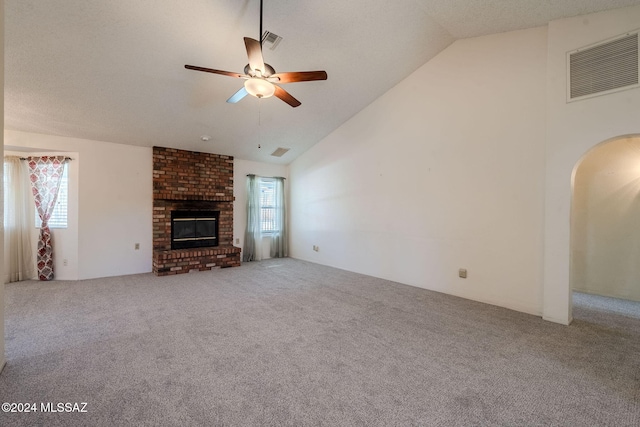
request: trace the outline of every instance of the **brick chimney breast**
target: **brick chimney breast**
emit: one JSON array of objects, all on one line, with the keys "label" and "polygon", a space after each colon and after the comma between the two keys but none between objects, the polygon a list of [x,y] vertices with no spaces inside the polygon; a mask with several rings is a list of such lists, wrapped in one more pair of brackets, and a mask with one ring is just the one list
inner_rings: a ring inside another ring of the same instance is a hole
[{"label": "brick chimney breast", "polygon": [[[164,275],[185,273],[196,270],[200,271],[221,268],[240,266],[240,255],[241,249],[233,246],[233,157],[229,156],[159,147],[153,147],[153,272],[157,275]],[[220,212],[218,227],[218,245],[214,248],[199,248],[171,250],[171,214],[172,210],[215,210]]]}]

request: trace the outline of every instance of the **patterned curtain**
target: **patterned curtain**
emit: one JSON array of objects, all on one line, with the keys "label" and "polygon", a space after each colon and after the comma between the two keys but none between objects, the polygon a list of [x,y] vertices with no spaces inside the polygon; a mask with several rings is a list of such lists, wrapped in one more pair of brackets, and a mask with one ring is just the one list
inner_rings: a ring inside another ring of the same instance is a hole
[{"label": "patterned curtain", "polygon": [[45,156],[41,157],[28,157],[29,176],[37,212],[42,222],[39,237],[37,251],[37,267],[39,279],[43,281],[53,280],[54,276],[53,250],[50,230],[48,224],[50,218],[57,199],[64,167],[67,160],[64,156]]}]

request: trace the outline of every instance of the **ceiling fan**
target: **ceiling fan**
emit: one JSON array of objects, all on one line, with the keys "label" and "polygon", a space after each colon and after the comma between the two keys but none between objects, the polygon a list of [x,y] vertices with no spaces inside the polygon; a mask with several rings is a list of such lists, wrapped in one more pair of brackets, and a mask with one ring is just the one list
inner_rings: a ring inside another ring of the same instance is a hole
[{"label": "ceiling fan", "polygon": [[[310,71],[277,73],[272,66],[264,62],[261,41],[244,36],[244,40],[249,62],[244,68],[244,74],[190,65],[184,65],[187,69],[218,74],[245,79],[244,86],[240,89],[227,100],[228,103],[236,103],[242,99],[248,94],[258,98],[267,98],[274,95],[293,107],[298,107],[302,103],[277,84],[321,80],[327,80],[327,73],[323,71]],[[260,0],[260,34],[262,38],[262,19],[263,1]]]}]

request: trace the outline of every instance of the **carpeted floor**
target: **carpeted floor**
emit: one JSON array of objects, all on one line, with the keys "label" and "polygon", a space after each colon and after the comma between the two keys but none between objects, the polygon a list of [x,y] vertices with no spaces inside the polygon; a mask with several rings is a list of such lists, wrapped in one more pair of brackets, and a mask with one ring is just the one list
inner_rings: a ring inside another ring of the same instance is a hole
[{"label": "carpeted floor", "polygon": [[[28,282],[6,285],[6,342],[8,363],[0,377],[0,402],[36,403],[37,413],[0,413],[0,425],[147,425],[206,426],[275,425],[379,426],[399,425],[450,426],[490,425],[563,426],[640,426],[640,312],[633,303],[621,303],[618,310],[605,311],[602,299],[577,294],[574,323],[568,327],[550,323],[529,315],[293,259],[247,263],[238,268],[168,277],[147,274],[73,282]],[[87,402],[86,413],[41,413],[41,402],[60,403]]]}]

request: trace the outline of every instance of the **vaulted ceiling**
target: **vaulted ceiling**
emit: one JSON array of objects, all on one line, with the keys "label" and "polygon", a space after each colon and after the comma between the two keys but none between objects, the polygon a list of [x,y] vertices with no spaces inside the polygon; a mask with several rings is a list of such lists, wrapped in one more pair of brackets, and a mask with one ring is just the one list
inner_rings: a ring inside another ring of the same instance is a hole
[{"label": "vaulted ceiling", "polygon": [[[160,146],[226,154],[243,159],[287,164],[458,39],[544,25],[551,20],[636,4],[639,0],[376,0],[264,0],[264,29],[283,37],[275,50],[264,47],[264,59],[278,71],[327,70],[328,80],[284,85],[303,105],[294,109],[275,97],[261,100],[248,96],[235,105],[224,102],[243,84],[243,80],[186,70],[184,64],[241,72],[248,61],[242,37],[259,38],[259,0],[5,0],[5,129],[17,130],[143,146]],[[269,155],[279,146],[292,149],[280,158]]]}]

